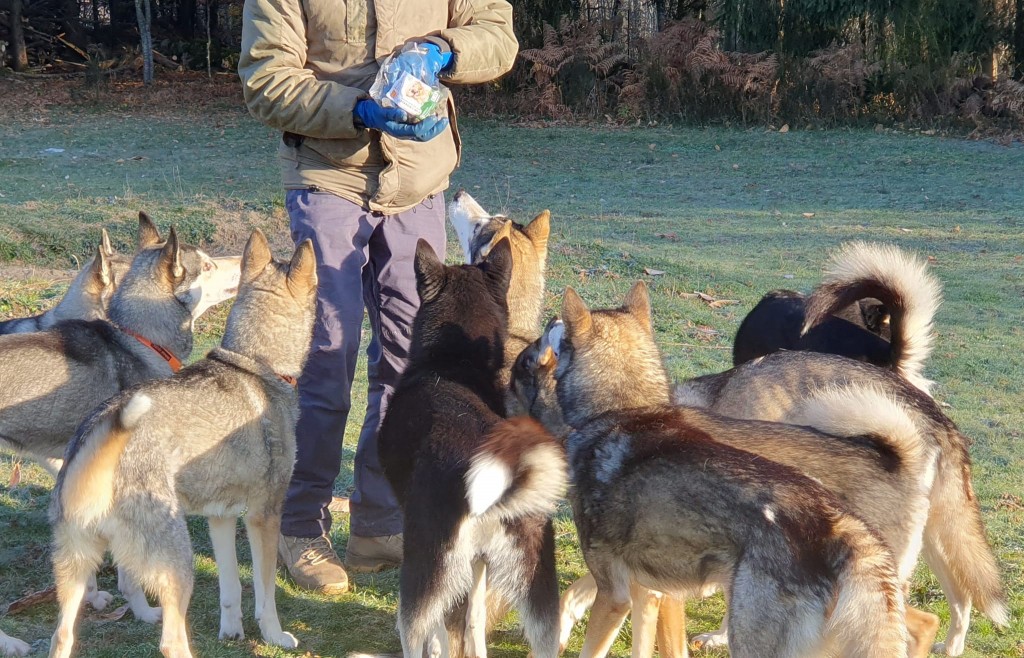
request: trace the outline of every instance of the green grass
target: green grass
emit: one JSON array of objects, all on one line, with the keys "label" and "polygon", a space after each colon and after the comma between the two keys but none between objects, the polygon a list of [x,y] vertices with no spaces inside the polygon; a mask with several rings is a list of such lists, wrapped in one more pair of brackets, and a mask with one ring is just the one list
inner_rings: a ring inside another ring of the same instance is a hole
[{"label": "green grass", "polygon": [[[743,316],[765,291],[782,286],[807,291],[818,281],[828,250],[852,238],[891,241],[936,259],[932,268],[944,283],[946,300],[937,317],[938,341],[927,374],[940,383],[936,394],[973,442],[974,479],[1011,596],[1014,623],[1000,631],[976,614],[968,642],[968,656],[1024,656],[1024,585],[1024,459],[1017,447],[1024,429],[1024,327],[1022,320],[1024,233],[1024,148],[900,133],[856,131],[778,133],[719,129],[655,129],[523,128],[464,120],[465,158],[452,183],[469,189],[486,207],[525,219],[546,206],[554,212],[548,307],[554,309],[564,285],[571,284],[594,306],[617,304],[634,279],[646,278],[653,288],[656,329],[672,374],[681,377],[722,370],[729,364],[730,340]],[[55,112],[47,125],[5,125],[0,132],[0,259],[66,269],[87,255],[102,225],[109,227],[118,246],[129,247],[137,210],[146,209],[163,225],[175,224],[190,238],[236,253],[252,225],[269,231],[282,252],[289,244],[272,134],[240,112],[224,111],[205,119]],[[355,577],[355,592],[333,600],[300,592],[280,578],[281,618],[311,655],[341,656],[351,651],[395,650],[396,573]],[[0,602],[49,585],[47,508],[50,480],[40,469],[26,465],[24,482],[15,489],[0,485]],[[258,642],[219,643],[215,568],[201,519],[192,524],[198,579],[189,617],[196,651],[205,656],[282,655]],[[130,618],[104,623],[89,612],[79,625],[79,656],[155,655],[159,631]],[[53,302],[62,288],[21,274],[0,282],[0,314],[30,312]],[[55,619],[54,605],[42,605],[13,617],[0,618],[0,626],[45,650]],[[565,586],[584,569],[571,522],[564,510],[558,521],[560,577]],[[922,567],[913,581],[912,601],[948,619],[947,607],[935,579]],[[691,634],[717,627],[723,608],[718,598],[689,604]],[[495,656],[524,655],[525,647],[510,618],[490,641]],[[213,345],[225,317],[222,310],[202,324],[197,354]],[[741,303],[715,310],[685,294],[695,290]],[[333,538],[343,548],[347,537],[347,519],[338,517]],[[355,414],[345,440],[350,461],[358,429]],[[0,483],[8,482],[13,457],[1,456]],[[350,487],[351,461],[345,463],[337,491]],[[113,590],[117,578],[108,566],[100,584]],[[614,652],[628,655],[629,639],[625,631]],[[248,565],[248,550],[240,536],[241,562]],[[246,593],[252,592],[249,573],[242,567]],[[258,628],[247,620],[249,638],[258,638]],[[366,400],[356,397],[352,409],[361,410]],[[581,648],[578,632],[569,654]],[[644,268],[665,272],[647,277]]]}]

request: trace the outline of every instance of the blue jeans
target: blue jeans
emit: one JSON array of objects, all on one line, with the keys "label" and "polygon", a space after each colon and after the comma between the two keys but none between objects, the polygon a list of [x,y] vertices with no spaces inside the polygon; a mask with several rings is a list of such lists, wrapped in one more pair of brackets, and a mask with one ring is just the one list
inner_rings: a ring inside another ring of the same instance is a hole
[{"label": "blue jeans", "polygon": [[444,199],[440,194],[403,213],[387,216],[371,213],[356,204],[329,193],[306,190],[288,190],[286,201],[293,240],[297,243],[309,237],[313,242],[318,262],[318,304],[311,353],[299,383],[300,414],[297,426],[297,460],[284,507],[281,532],[286,536],[313,537],[329,532],[332,518],[327,508],[340,470],[344,433],[351,405],[350,397],[365,307],[373,332],[367,351],[368,401],[354,461],[354,492],[351,501],[351,534],[372,537],[402,533],[402,513],[380,466],[377,449],[378,430],[389,399],[406,364],[414,317],[419,306],[413,264],[417,240],[423,237],[443,259],[446,243]]}]

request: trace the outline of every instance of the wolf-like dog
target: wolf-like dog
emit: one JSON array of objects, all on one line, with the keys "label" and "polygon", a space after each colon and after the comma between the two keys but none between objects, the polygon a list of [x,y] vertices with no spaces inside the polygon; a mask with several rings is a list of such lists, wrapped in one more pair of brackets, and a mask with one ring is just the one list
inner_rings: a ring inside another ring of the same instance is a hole
[{"label": "wolf-like dog", "polygon": [[110,299],[129,268],[131,260],[115,251],[112,246],[106,229],[101,229],[101,240],[96,253],[84,266],[71,282],[65,294],[57,305],[41,314],[29,317],[0,321],[0,335],[5,334],[38,332],[51,328],[60,321],[74,319],[87,321],[106,318],[107,307]]},{"label": "wolf-like dog", "polygon": [[[798,409],[823,389],[852,386],[870,388],[905,407],[918,431],[939,454],[924,533],[922,555],[938,579],[950,606],[950,629],[944,642],[935,646],[937,652],[955,656],[962,654],[973,604],[999,625],[1007,624],[1008,612],[998,564],[986,537],[984,524],[971,479],[970,442],[929,395],[896,373],[857,361],[827,354],[780,351],[722,373],[700,377],[676,385],[672,396],[677,403],[705,408],[735,418],[797,423]],[[864,414],[876,412],[873,406],[864,406]]]},{"label": "wolf-like dog", "polygon": [[566,461],[559,443],[529,417],[504,420],[504,388],[498,384],[505,357],[508,285],[513,264],[509,240],[500,240],[479,265],[444,266],[424,240],[417,245],[415,270],[421,306],[414,322],[410,360],[395,391],[380,432],[380,457],[385,473],[404,510],[406,551],[401,568],[398,623],[404,658],[421,658],[426,647],[429,655],[485,657],[488,608],[518,607],[534,657],[554,658],[558,648],[557,584],[551,516],[567,485]]},{"label": "wolf-like dog", "polygon": [[192,352],[194,320],[212,305],[234,296],[238,283],[238,258],[212,258],[196,247],[179,243],[173,228],[165,242],[149,218],[140,213],[139,250],[109,303],[108,320],[66,320],[43,332],[0,336],[0,446],[35,458],[55,475],[66,447],[80,422],[99,404],[128,387],[150,379],[169,376]]},{"label": "wolf-like dog", "polygon": [[[670,405],[668,379],[652,337],[650,307],[645,285],[639,283],[630,291],[621,309],[591,312],[571,288],[566,290],[562,308],[563,330],[552,327],[548,340],[555,352],[558,401],[571,431],[565,442],[574,484],[572,500],[583,552],[598,589],[581,657],[605,656],[630,605],[630,582],[676,595],[699,590],[712,583],[726,583],[730,591],[729,607],[730,651],[737,658],[835,655],[880,658],[907,655],[907,634],[902,588],[894,558],[883,539],[828,489],[797,470],[729,445],[725,439],[747,435],[753,440],[812,442],[822,436],[813,430],[790,425],[746,422]],[[850,437],[848,450],[871,450]],[[900,438],[886,434],[896,442],[913,442],[913,431]]]},{"label": "wolf-like dog", "polygon": [[823,281],[808,298],[789,291],[776,291],[765,296],[740,325],[734,343],[734,366],[782,349],[831,353],[894,370],[927,393],[932,383],[923,376],[924,365],[931,351],[933,318],[942,300],[941,285],[929,271],[925,261],[892,245],[851,241],[833,253]]},{"label": "wolf-like dog", "polygon": [[507,298],[508,310],[508,332],[505,345],[505,358],[501,374],[501,385],[506,386],[509,380],[509,372],[520,353],[539,336],[544,293],[548,243],[550,232],[550,212],[544,209],[526,227],[502,215],[490,215],[465,190],[460,190],[449,204],[449,218],[459,238],[466,264],[477,264],[483,261],[498,242],[506,238],[509,242],[513,263]]},{"label": "wolf-like dog", "polygon": [[74,641],[74,622],[90,577],[109,548],[117,564],[159,599],[164,613],[160,651],[168,658],[191,657],[185,619],[193,584],[192,555],[185,514],[206,515],[219,573],[221,601],[220,638],[243,638],[240,583],[235,552],[235,521],[243,510],[253,557],[255,612],[265,642],[294,649],[297,639],[282,630],[275,604],[276,549],[282,507],[295,460],[295,424],[298,412],[295,384],[308,354],[315,314],[316,267],[313,246],[309,239],[297,247],[289,263],[274,262],[266,238],[257,229],[250,238],[243,254],[239,296],[230,313],[221,346],[170,378],[147,382],[113,398],[83,423],[70,445],[52,498],[51,515],[54,531],[53,559],[60,613],[49,655],[68,658]]}]

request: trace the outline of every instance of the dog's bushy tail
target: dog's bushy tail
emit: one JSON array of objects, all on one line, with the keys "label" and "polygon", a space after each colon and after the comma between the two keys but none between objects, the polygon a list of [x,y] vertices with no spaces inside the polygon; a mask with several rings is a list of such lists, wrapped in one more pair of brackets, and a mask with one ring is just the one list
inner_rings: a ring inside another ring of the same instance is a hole
[{"label": "dog's bushy tail", "polygon": [[966,594],[969,598],[965,601],[968,611],[972,602],[997,625],[1006,626],[1009,620],[1009,610],[997,560],[987,539],[979,504],[971,482],[970,458],[966,450],[970,440],[951,427],[949,431],[957,433],[956,442],[961,451],[956,460],[947,459],[943,467],[946,472],[937,479],[924,539],[924,557],[933,570],[943,567],[954,582],[950,583],[961,598]]},{"label": "dog's bushy tail", "polygon": [[117,398],[85,422],[79,429],[72,442],[72,447],[58,480],[57,495],[58,504],[53,520],[62,522],[71,521],[78,525],[88,525],[102,518],[110,508],[113,501],[114,477],[122,453],[131,435],[131,431],[152,406],[152,399],[142,393],[135,393],[126,400]]},{"label": "dog's bushy tail", "polygon": [[523,416],[501,421],[492,428],[473,456],[465,478],[466,494],[470,515],[476,517],[491,514],[510,520],[531,516],[551,514],[564,495],[568,484],[567,463],[563,448],[537,421]]},{"label": "dog's bushy tail", "polygon": [[889,309],[891,338],[890,347],[894,368],[899,374],[925,392],[929,392],[932,383],[923,376],[924,365],[932,351],[934,315],[942,300],[941,287],[938,281],[927,269],[927,262],[892,245],[874,244],[859,241],[846,244],[833,256],[823,281],[807,300],[803,335],[833,314],[859,300],[872,297],[880,300]]},{"label": "dog's bushy tail", "polygon": [[908,643],[903,589],[895,570],[890,553],[884,543],[858,518],[847,515],[835,520],[835,531],[852,549],[841,570],[834,605],[826,625],[826,629],[837,655],[870,658],[887,658],[906,655]]}]

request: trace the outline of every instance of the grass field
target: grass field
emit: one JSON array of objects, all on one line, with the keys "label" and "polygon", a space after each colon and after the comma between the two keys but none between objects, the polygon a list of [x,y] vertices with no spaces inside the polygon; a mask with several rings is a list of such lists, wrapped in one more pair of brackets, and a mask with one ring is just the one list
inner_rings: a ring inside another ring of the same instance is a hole
[{"label": "grass field", "polygon": [[[929,257],[945,288],[945,302],[937,316],[938,340],[927,374],[939,382],[937,396],[973,442],[974,479],[1012,600],[1013,624],[1001,631],[977,615],[968,640],[968,656],[1024,656],[1024,457],[1018,447],[1024,431],[1024,148],[903,133],[864,131],[790,131],[681,128],[512,127],[498,123],[463,121],[466,154],[452,186],[468,188],[486,206],[527,220],[544,207],[554,213],[548,307],[554,309],[564,286],[571,283],[591,305],[617,304],[634,279],[646,278],[652,287],[657,331],[671,374],[682,377],[725,369],[737,323],[765,291],[782,286],[807,291],[818,281],[828,250],[851,238],[890,241]],[[55,303],[76,263],[87,258],[102,225],[111,228],[115,243],[127,251],[139,209],[217,253],[238,252],[251,226],[266,229],[282,253],[289,242],[275,155],[275,135],[232,107],[205,113],[163,107],[158,119],[131,109],[101,111],[78,109],[49,108],[42,121],[0,121],[0,317],[23,315]],[[306,594],[279,579],[280,616],[302,644],[298,655],[342,656],[351,651],[397,650],[394,625],[397,573],[355,577],[355,592],[335,599]],[[7,487],[15,458],[0,454],[0,604],[50,585],[46,508],[52,483],[43,471],[26,463],[20,486]],[[258,642],[256,623],[246,620],[247,641],[219,643],[216,574],[202,520],[192,524],[198,581],[190,612],[194,649],[203,656],[285,655]],[[79,626],[81,656],[148,656],[157,654],[158,630],[126,616],[115,621],[88,610]],[[0,620],[0,627],[45,653],[55,620],[55,605],[45,604]],[[583,571],[571,521],[564,511],[558,521],[560,573],[565,586]],[[948,618],[937,581],[922,567],[913,582],[913,603]],[[689,604],[691,634],[717,627],[723,608],[719,598]],[[525,647],[510,618],[491,640],[494,656],[525,655]],[[226,313],[219,308],[202,325],[196,357],[214,344]],[[688,295],[695,290],[740,304],[715,309]],[[347,538],[347,519],[338,516],[333,539],[342,548]],[[108,566],[101,574],[101,585],[114,591],[117,574]],[[246,611],[252,608],[250,574],[243,565]],[[344,465],[337,491],[348,488],[351,462]],[[628,628],[614,650],[628,656]],[[346,438],[350,459],[357,429],[352,423]],[[248,547],[240,540],[240,562],[248,564]],[[568,654],[581,647],[578,632]]]}]

